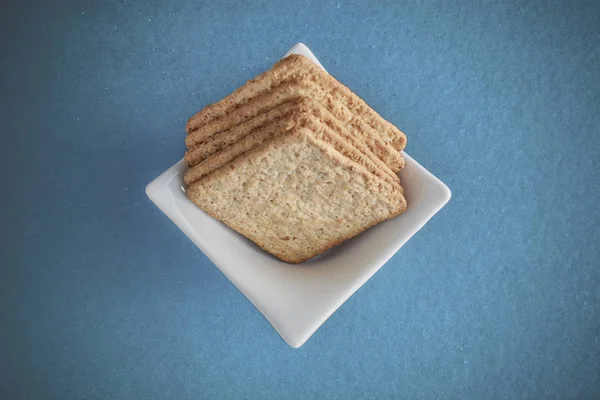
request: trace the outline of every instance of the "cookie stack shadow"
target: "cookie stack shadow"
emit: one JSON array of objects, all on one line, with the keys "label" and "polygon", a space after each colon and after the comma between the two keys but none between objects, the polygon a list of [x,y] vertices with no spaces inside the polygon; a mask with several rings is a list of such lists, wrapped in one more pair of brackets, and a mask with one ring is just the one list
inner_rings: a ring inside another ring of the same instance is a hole
[{"label": "cookie stack shadow", "polygon": [[280,259],[290,263],[301,263],[385,220],[401,214],[407,207],[398,173],[405,166],[401,152],[406,144],[406,136],[392,124],[385,120],[349,89],[304,56],[290,55],[277,63],[269,70],[253,79],[220,101],[204,108],[188,121],[185,159],[189,167],[184,177],[189,199],[211,216],[218,219]]}]

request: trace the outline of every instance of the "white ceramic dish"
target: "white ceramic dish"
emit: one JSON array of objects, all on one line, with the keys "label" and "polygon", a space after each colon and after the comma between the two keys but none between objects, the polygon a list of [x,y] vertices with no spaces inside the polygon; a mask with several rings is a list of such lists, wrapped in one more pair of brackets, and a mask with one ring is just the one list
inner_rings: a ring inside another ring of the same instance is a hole
[{"label": "white ceramic dish", "polygon": [[[400,174],[405,190],[408,208],[404,214],[376,226],[356,237],[312,260],[299,266],[294,266],[277,260],[231,229],[203,212],[187,199],[182,178],[187,168],[184,160],[179,161],[149,184],[146,189],[147,195],[212,261],[228,278],[260,311],[289,345],[296,348],[301,346],[327,319],[337,309],[396,253],[419,229],[449,201],[451,194],[448,187],[405,153],[406,165]],[[296,53],[305,55],[321,66],[310,50],[302,44],[297,44],[287,54]]]}]

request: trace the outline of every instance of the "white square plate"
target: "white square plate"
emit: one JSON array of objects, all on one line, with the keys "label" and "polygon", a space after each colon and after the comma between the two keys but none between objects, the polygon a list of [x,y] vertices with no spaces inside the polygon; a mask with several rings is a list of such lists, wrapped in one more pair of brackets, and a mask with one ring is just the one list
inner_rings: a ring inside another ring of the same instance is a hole
[{"label": "white square plate", "polygon": [[[147,195],[212,261],[228,278],[261,312],[290,346],[298,348],[359,288],[376,272],[434,215],[449,201],[451,194],[448,187],[405,153],[406,165],[400,175],[405,190],[408,208],[404,214],[380,224],[310,261],[299,266],[294,266],[277,260],[225,225],[210,217],[186,198],[183,176],[187,168],[184,159],[178,162],[149,184],[146,189]],[[296,45],[286,54],[297,53],[306,56],[322,67],[310,50],[301,43]]]}]

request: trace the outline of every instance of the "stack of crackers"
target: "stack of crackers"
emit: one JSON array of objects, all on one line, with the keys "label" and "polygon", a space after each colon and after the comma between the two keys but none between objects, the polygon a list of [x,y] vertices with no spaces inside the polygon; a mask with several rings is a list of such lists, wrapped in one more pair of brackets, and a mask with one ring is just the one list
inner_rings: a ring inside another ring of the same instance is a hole
[{"label": "stack of crackers", "polygon": [[355,94],[308,59],[300,55],[290,55],[277,63],[268,71],[251,80],[220,101],[204,108],[188,121],[186,143],[188,149],[185,155],[189,168],[184,178],[190,200],[211,216],[220,220],[283,261],[297,263],[305,261],[381,222],[405,212],[406,202],[397,172],[403,168],[404,160],[400,152],[406,146],[406,136],[396,127],[384,119]]}]

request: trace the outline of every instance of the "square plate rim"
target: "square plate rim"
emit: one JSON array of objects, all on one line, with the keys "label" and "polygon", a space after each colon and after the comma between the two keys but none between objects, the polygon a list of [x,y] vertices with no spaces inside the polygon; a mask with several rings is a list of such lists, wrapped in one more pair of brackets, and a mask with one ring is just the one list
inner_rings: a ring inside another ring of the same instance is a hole
[{"label": "square plate rim", "polygon": [[[450,189],[438,178],[403,151],[404,156],[420,173],[424,174],[434,182],[441,191],[434,206],[429,209],[425,218],[418,224],[411,227],[412,232],[404,239],[398,241],[387,247],[370,267],[369,272],[354,282],[344,295],[339,298],[334,305],[329,307],[328,312],[322,314],[318,321],[314,321],[311,327],[307,329],[302,333],[296,334],[285,332],[281,325],[263,310],[257,300],[240,285],[236,284],[237,279],[229,274],[224,268],[219,265],[219,256],[198,235],[188,231],[179,217],[167,211],[160,205],[161,201],[160,196],[162,192],[160,184],[167,179],[172,179],[180,173],[185,166],[184,158],[178,161],[149,183],[145,188],[146,196],[184,233],[259,311],[269,322],[287,344],[294,348],[300,348],[332,314],[375,274],[398,250],[436,214],[448,203],[452,195]],[[307,46],[302,43],[296,43],[283,57],[293,53],[305,55],[322,68],[325,69]]]}]

